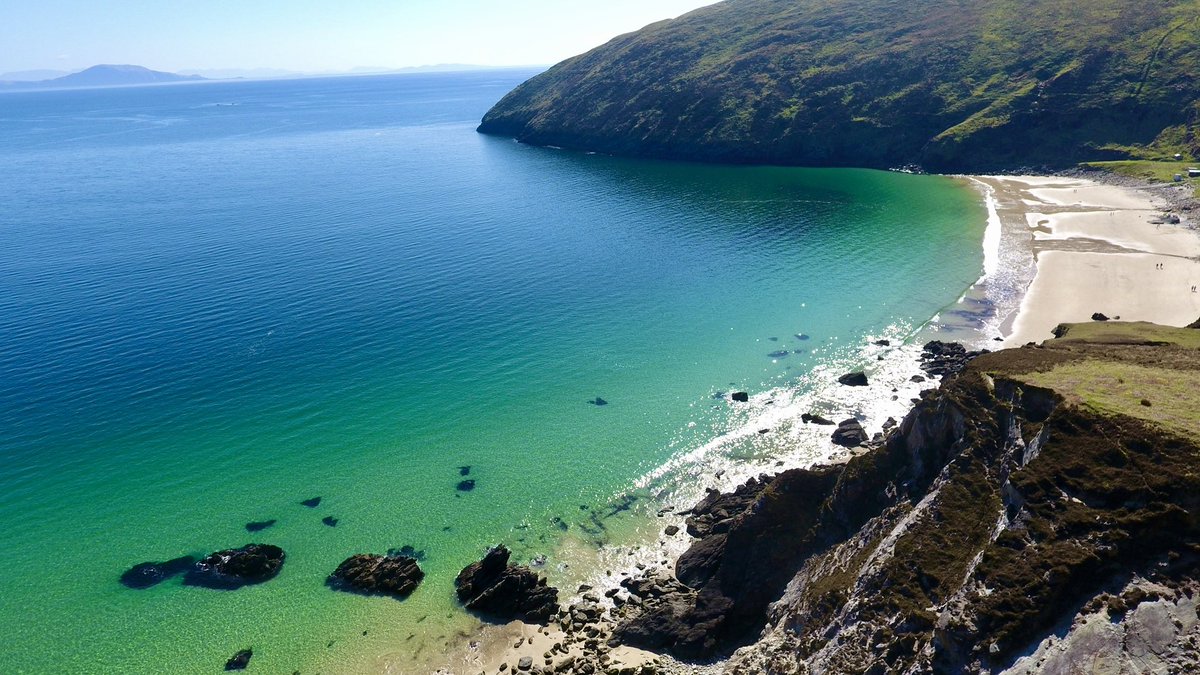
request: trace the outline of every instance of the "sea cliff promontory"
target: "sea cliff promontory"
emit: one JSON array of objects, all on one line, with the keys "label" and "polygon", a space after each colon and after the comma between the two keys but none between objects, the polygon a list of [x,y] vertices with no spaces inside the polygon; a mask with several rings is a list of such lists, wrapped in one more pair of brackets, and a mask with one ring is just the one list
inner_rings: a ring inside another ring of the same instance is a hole
[{"label": "sea cliff promontory", "polygon": [[935,171],[980,171],[1029,166],[1065,167],[1084,160],[1157,157],[1200,153],[1196,129],[1200,107],[1200,1],[1188,0],[1148,3],[1138,0],[955,0],[934,3],[891,0],[727,0],[619,37],[586,53],[563,61],[509,93],[484,118],[479,130],[535,144],[635,156],[727,162],[893,168],[913,164]]}]

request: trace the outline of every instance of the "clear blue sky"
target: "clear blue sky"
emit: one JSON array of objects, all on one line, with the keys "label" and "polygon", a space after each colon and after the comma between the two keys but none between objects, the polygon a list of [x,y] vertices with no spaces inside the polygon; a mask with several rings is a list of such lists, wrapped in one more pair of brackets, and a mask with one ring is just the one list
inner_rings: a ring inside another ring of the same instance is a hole
[{"label": "clear blue sky", "polygon": [[0,0],[0,72],[34,69],[76,70],[99,63],[131,63],[162,70],[222,68],[277,68],[307,71],[334,71],[360,66],[400,67],[444,63],[495,65],[549,64],[596,46],[612,37],[713,2],[707,0],[251,0]]}]

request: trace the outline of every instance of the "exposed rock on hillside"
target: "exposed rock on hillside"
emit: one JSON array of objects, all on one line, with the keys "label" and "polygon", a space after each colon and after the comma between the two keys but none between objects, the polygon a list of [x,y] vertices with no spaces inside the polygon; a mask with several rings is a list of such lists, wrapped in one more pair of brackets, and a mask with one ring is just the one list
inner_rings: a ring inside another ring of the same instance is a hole
[{"label": "exposed rock on hillside", "polygon": [[1180,150],[1200,156],[1200,80],[1200,1],[1188,0],[1148,3],[1141,0],[957,0],[933,3],[890,0],[727,0],[625,35],[557,65],[509,93],[484,117],[479,131],[511,136],[528,143],[628,155],[709,161],[888,168],[916,164],[939,171],[1070,165],[1085,160],[1168,155]]},{"label": "exposed rock on hillside", "polygon": [[924,673],[1071,672],[1068,664],[1104,659],[1137,672],[1157,663],[1168,673],[1200,670],[1195,592],[1200,588],[1200,412],[1186,399],[1200,388],[1200,336],[1193,330],[1108,322],[1065,326],[1063,338],[1033,347],[981,355],[922,399],[881,445],[842,464],[794,471],[752,481],[731,495],[711,493],[695,508],[687,529],[697,540],[676,564],[676,580],[633,580],[623,585],[640,600],[623,604],[614,636],[632,645],[663,650],[684,658],[705,658],[760,639],[736,653],[726,670],[745,673]]}]

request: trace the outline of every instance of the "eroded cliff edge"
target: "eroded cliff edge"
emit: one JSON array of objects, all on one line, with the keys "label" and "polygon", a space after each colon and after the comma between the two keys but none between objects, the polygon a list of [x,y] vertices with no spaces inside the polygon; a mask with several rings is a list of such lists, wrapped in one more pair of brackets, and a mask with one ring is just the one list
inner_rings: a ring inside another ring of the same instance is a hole
[{"label": "eroded cliff edge", "polygon": [[730,673],[785,673],[1068,672],[1074,662],[1102,663],[1109,672],[1196,672],[1200,667],[1200,621],[1196,620],[1200,579],[1200,331],[1141,324],[1096,323],[1067,326],[1045,344],[983,355],[924,397],[882,443],[842,464],[788,472],[751,482],[732,495],[711,494],[692,511],[688,531],[698,539],[678,561],[674,579],[638,579],[623,583],[632,600],[619,603],[615,640],[700,661],[738,649],[725,668]]}]

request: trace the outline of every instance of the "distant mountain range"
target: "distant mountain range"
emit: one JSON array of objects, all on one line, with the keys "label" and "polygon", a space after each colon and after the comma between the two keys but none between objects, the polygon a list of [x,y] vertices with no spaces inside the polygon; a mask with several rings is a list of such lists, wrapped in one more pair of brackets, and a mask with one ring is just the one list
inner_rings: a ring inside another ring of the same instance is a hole
[{"label": "distant mountain range", "polygon": [[[0,83],[9,88],[32,89],[81,88],[138,85],[206,80],[198,75],[185,75],[153,70],[140,66],[132,65],[111,65],[105,64],[93,66],[82,71],[41,80],[21,79],[7,79],[8,75],[0,77]],[[27,75],[40,71],[26,71],[15,75]]]},{"label": "distant mountain range", "polygon": [[75,73],[55,70],[31,70],[0,73],[0,90],[19,90],[124,86],[223,79],[283,79],[356,75],[457,72],[514,68],[520,66],[490,66],[466,64],[436,64],[401,68],[375,67],[356,67],[347,71],[327,72],[306,72],[267,68],[188,69],[178,73],[158,71],[135,65],[97,65]]}]

